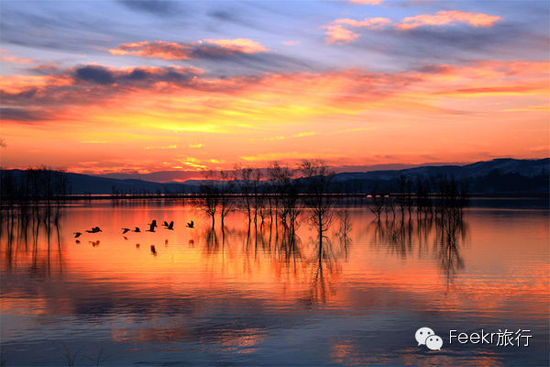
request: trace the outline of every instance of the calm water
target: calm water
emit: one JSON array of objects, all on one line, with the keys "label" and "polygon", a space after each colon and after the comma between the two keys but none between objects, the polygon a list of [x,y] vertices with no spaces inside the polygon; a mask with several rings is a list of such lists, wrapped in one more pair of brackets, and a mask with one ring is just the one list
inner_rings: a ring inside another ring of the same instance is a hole
[{"label": "calm water", "polygon": [[[241,212],[229,214],[223,234],[217,221],[215,233],[200,209],[172,202],[156,202],[115,205],[108,201],[75,203],[65,209],[58,226],[31,228],[24,233],[16,229],[10,234],[3,228],[1,240],[1,325],[2,363],[7,366],[64,366],[72,363],[77,366],[284,365],[300,366],[341,365],[399,365],[544,366],[549,364],[549,210],[477,207],[466,210],[463,221],[446,226],[436,221],[383,220],[377,224],[367,207],[339,208],[323,241],[323,256],[319,259],[319,239],[313,227],[302,217],[294,240],[268,221],[255,229]],[[448,343],[450,329],[472,333],[482,328],[487,331],[530,329],[529,347]],[[441,351],[431,351],[415,342],[414,333],[420,326],[429,326],[445,341]],[[143,231],[152,219],[175,221],[174,232],[159,227],[155,233],[129,233],[123,237],[119,228],[140,226]],[[71,233],[98,225],[103,233],[82,235],[78,244]],[[185,223],[194,218],[195,229],[185,228]]]}]

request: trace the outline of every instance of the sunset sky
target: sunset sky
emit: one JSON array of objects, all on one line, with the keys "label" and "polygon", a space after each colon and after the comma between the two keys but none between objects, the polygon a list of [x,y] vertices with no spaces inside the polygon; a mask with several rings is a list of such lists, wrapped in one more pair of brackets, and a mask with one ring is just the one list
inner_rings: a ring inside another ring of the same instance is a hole
[{"label": "sunset sky", "polygon": [[547,0],[527,1],[363,0],[320,2],[306,1],[262,2],[206,1],[202,2],[142,1],[1,1],[0,56],[1,166],[8,169],[42,165],[84,173],[187,171],[231,168],[236,164],[262,167],[274,160],[291,163],[304,158],[322,158],[335,167],[398,163],[471,162],[501,157],[538,158],[550,156],[550,4]]}]

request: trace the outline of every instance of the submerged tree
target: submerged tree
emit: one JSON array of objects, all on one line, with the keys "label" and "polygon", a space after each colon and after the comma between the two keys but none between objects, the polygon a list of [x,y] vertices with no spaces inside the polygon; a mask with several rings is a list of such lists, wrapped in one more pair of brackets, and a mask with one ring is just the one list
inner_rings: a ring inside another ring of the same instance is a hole
[{"label": "submerged tree", "polygon": [[370,208],[370,209],[376,217],[377,220],[380,221],[381,214],[384,207],[385,199],[385,194],[379,191],[377,187],[375,186],[371,192],[371,196],[372,202]]},{"label": "submerged tree", "polygon": [[218,188],[220,208],[221,220],[222,232],[224,228],[224,222],[225,218],[234,208],[235,201],[234,198],[234,182],[231,177],[230,173],[225,171],[220,171],[218,184],[219,190]]},{"label": "submerged tree", "polygon": [[312,161],[304,160],[299,168],[303,176],[304,184],[305,203],[311,211],[310,219],[317,228],[321,236],[328,228],[333,217],[334,196],[329,195],[334,175],[322,161]]},{"label": "submerged tree", "polygon": [[252,217],[252,212],[251,214],[252,206],[252,177],[253,169],[246,167],[235,167],[234,172],[234,176],[235,180],[238,184],[238,187],[242,196],[242,203],[248,214],[248,220],[250,224]]},{"label": "submerged tree", "polygon": [[200,193],[202,197],[202,204],[203,210],[211,217],[212,227],[214,229],[215,221],[215,216],[220,198],[219,195],[218,185],[216,183],[214,179],[215,175],[213,171],[207,171],[205,174],[205,179],[201,182],[200,189]]},{"label": "submerged tree", "polygon": [[269,177],[277,197],[277,201],[278,215],[282,224],[294,232],[297,218],[300,212],[298,182],[293,179],[294,172],[290,168],[281,166],[276,161],[268,169]]}]

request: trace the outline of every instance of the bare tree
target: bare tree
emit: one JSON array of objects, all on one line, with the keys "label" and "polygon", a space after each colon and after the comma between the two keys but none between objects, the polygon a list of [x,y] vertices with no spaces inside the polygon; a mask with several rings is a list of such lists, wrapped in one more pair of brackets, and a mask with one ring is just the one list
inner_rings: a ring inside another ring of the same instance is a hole
[{"label": "bare tree", "polygon": [[245,167],[235,167],[234,172],[235,181],[238,182],[239,189],[243,199],[243,203],[247,211],[249,224],[252,218],[251,212],[252,204],[252,194],[251,196],[252,188],[252,177],[253,169]]},{"label": "bare tree", "polygon": [[333,212],[334,200],[330,193],[331,186],[334,175],[322,161],[314,161],[304,160],[300,166],[300,170],[303,176],[305,183],[305,201],[307,205],[311,210],[310,219],[317,228],[321,234],[327,230],[333,218]]},{"label": "bare tree", "polygon": [[262,223],[264,217],[263,210],[265,199],[262,190],[262,171],[259,169],[254,169],[252,172],[252,191],[253,195],[254,217],[254,222],[256,225],[257,221],[258,214],[260,214],[262,218]]},{"label": "bare tree", "polygon": [[220,198],[217,185],[214,179],[215,175],[213,171],[207,171],[205,174],[205,178],[202,182],[200,186],[200,192],[202,196],[202,205],[204,210],[211,218],[212,224],[212,228],[214,228],[215,222],[215,216],[219,201]]},{"label": "bare tree", "polygon": [[378,191],[377,187],[374,187],[371,194],[372,202],[372,206],[371,204],[370,210],[375,214],[377,221],[380,221],[380,217],[383,209],[384,207],[385,197],[384,193]]},{"label": "bare tree", "polygon": [[293,180],[293,175],[294,173],[290,168],[281,166],[275,161],[268,170],[270,179],[273,185],[277,198],[278,214],[282,224],[288,227],[293,233],[295,230],[295,226],[297,218],[300,212],[299,199],[298,184],[296,180]]},{"label": "bare tree", "polygon": [[219,197],[221,220],[222,232],[224,228],[224,222],[225,218],[234,208],[235,201],[234,198],[234,181],[233,181],[230,173],[226,171],[220,171],[219,174],[218,188]]}]

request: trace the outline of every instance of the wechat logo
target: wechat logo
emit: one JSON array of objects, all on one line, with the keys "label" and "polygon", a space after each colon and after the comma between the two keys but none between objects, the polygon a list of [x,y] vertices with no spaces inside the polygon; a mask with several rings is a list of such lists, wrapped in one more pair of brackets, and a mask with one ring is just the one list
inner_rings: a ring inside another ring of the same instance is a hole
[{"label": "wechat logo", "polygon": [[443,339],[439,336],[435,335],[435,332],[431,328],[427,327],[422,327],[417,330],[415,334],[415,338],[418,343],[418,346],[422,345],[426,345],[427,348],[431,350],[441,350],[443,343]]}]

